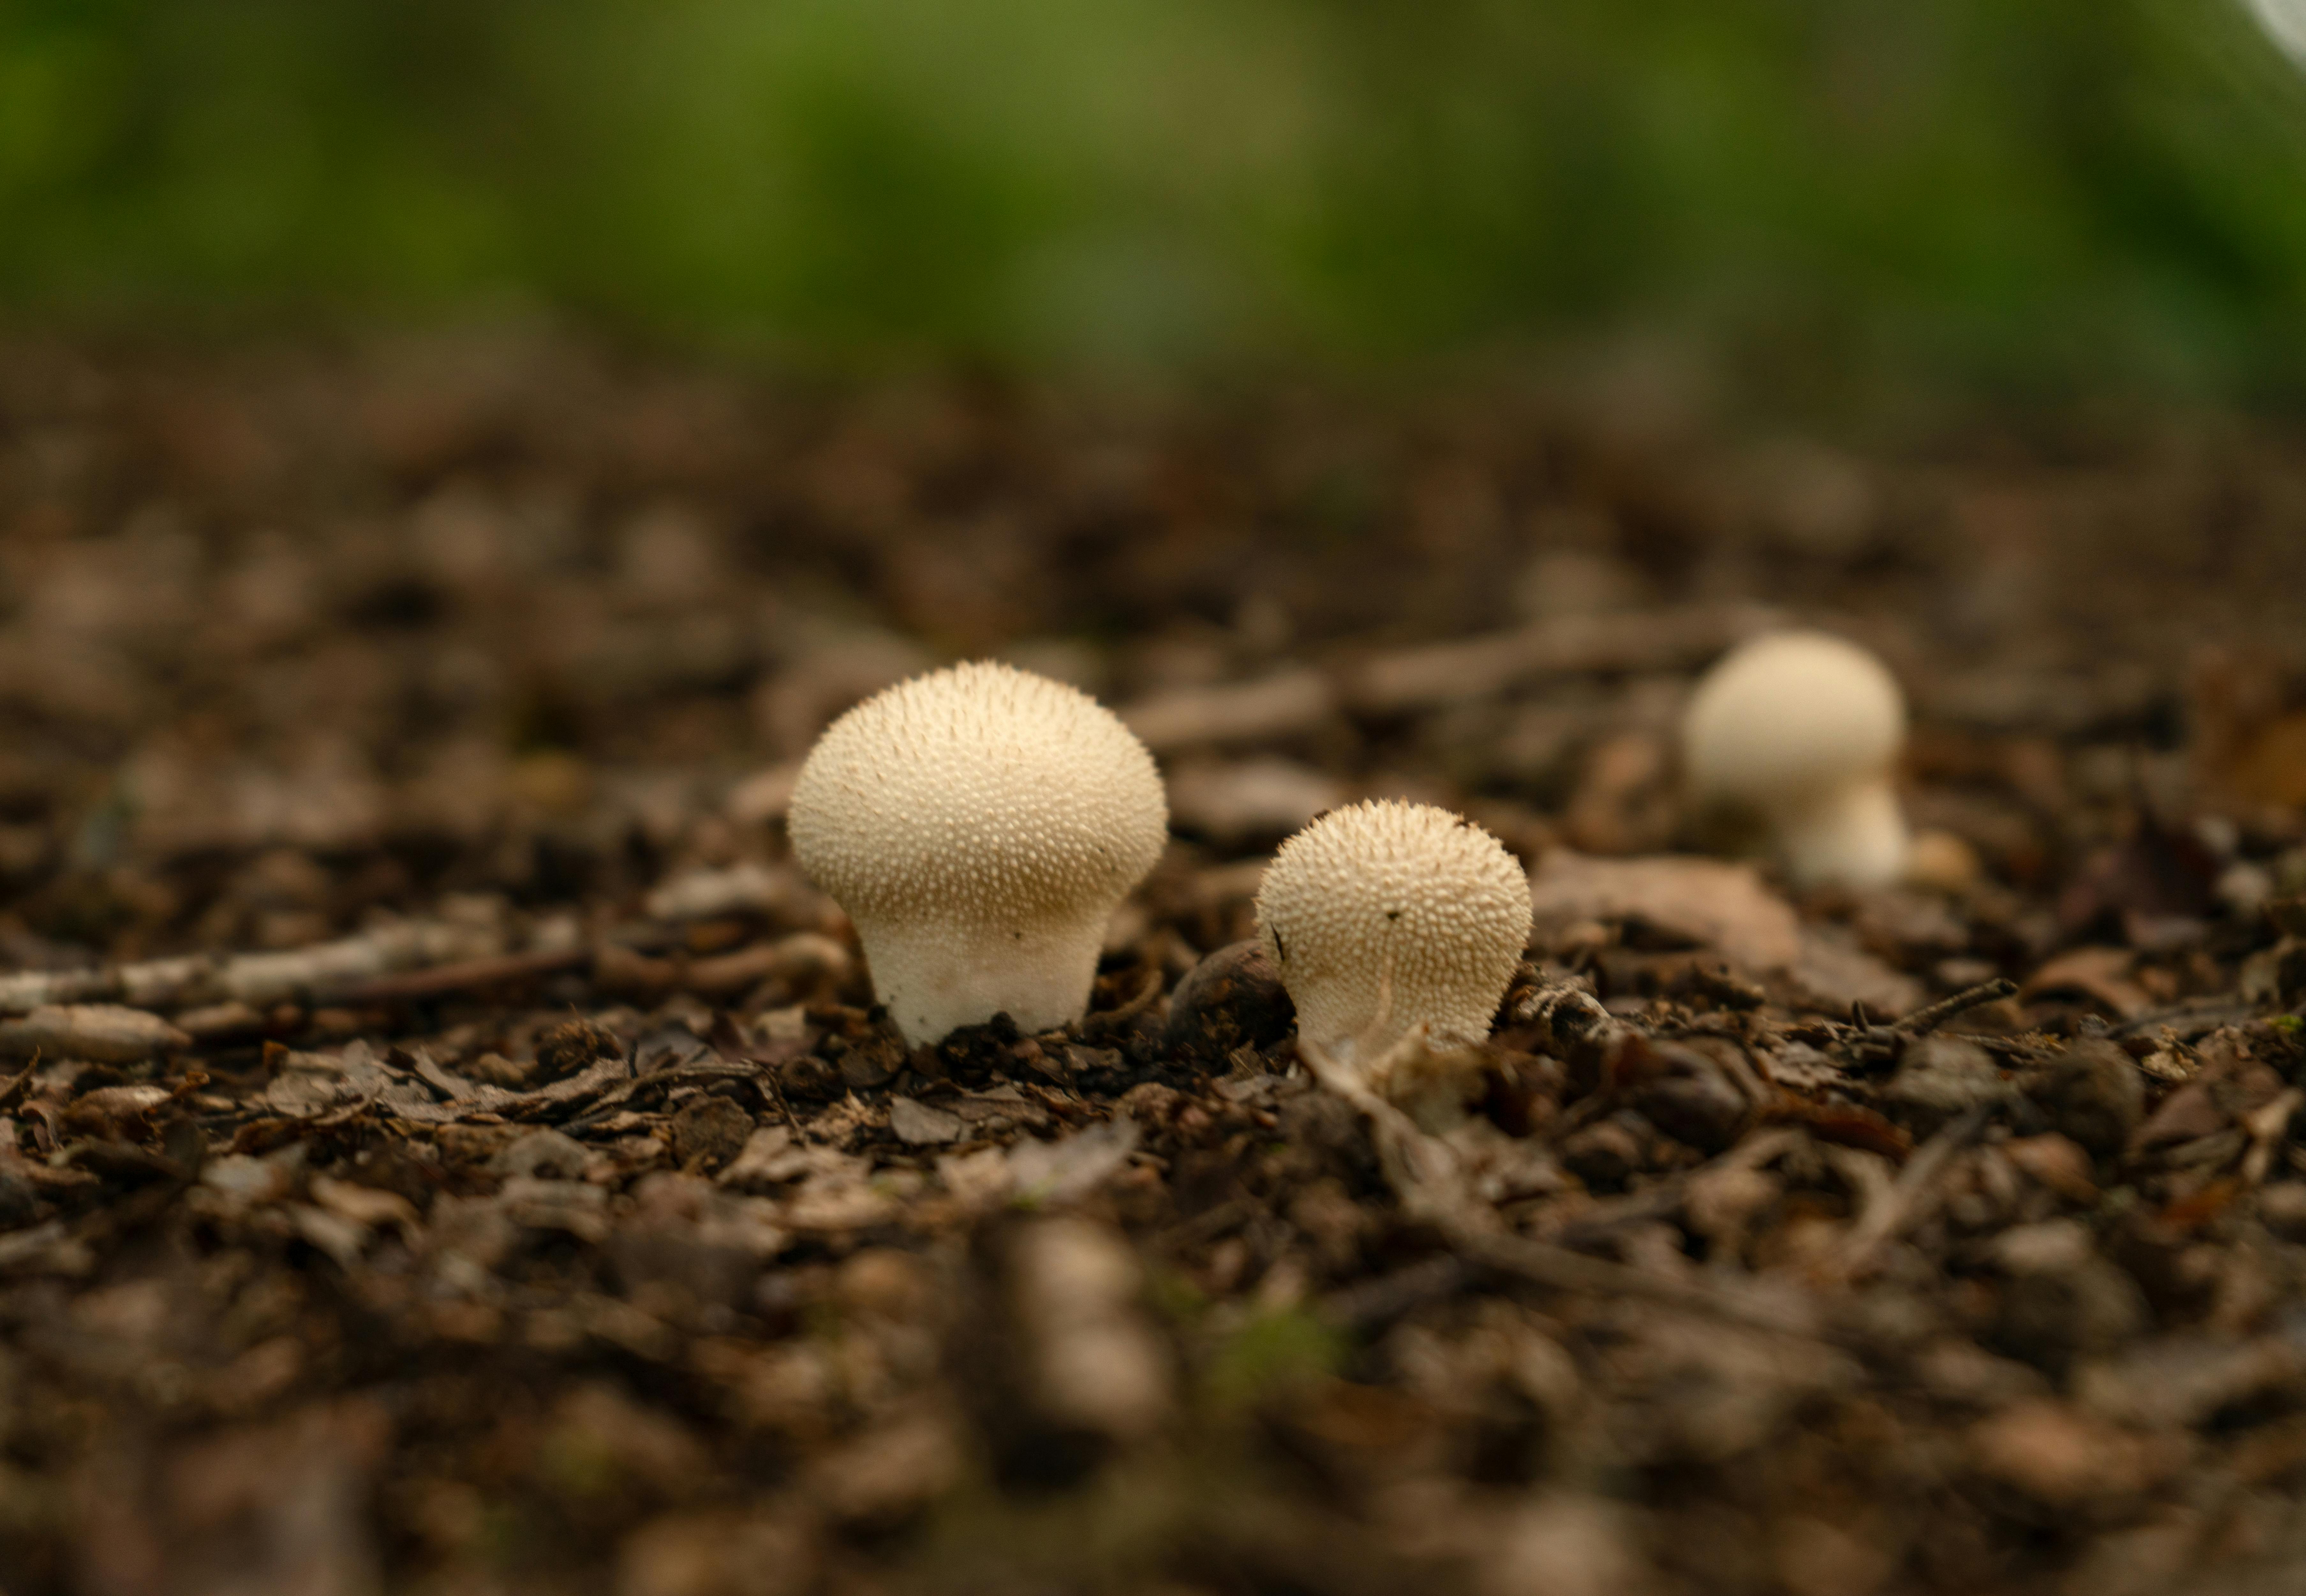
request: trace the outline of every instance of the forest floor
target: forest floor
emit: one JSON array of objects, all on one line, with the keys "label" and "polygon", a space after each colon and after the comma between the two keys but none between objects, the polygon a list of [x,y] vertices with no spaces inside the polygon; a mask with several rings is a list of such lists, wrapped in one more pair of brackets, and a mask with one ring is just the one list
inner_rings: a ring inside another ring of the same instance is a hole
[{"label": "forest floor", "polygon": [[[0,1591],[6,1596],[1000,1592],[1864,1596],[2295,1592],[2306,1571],[2306,457],[2278,430],[2237,420],[1975,431],[1880,458],[1724,430],[1656,400],[1582,404],[1509,386],[1389,401],[1277,388],[1191,399],[1096,397],[984,377],[803,389],[542,337],[226,348],[18,340],[0,352]],[[908,672],[989,653],[1079,683],[1123,712],[1165,767],[1176,840],[1115,923],[1088,1020],[1039,1038],[983,1028],[910,1053],[876,1020],[850,925],[793,867],[782,824],[796,765],[831,716]],[[1262,860],[1319,810],[1369,794],[1461,807],[1531,866],[1542,914],[1439,1187],[1390,1127],[1307,1079],[1282,1001],[1253,966],[1180,990],[1202,959],[1247,937]],[[1712,861],[1676,784],[1671,730],[1694,674],[1737,637],[1792,620],[1857,636],[1894,664],[1915,705],[1904,795],[1928,841],[1926,885],[1797,895],[1766,867]]]}]

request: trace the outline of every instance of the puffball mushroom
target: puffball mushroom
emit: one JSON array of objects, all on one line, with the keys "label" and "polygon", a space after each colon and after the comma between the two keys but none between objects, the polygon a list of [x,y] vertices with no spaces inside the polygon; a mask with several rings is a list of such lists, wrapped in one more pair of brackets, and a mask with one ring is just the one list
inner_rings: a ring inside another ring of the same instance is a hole
[{"label": "puffball mushroom", "polygon": [[1297,1011],[1299,1035],[1339,1064],[1368,1072],[1421,1027],[1430,1049],[1472,1046],[1482,1040],[1525,950],[1533,918],[1530,888],[1522,868],[1494,837],[1463,817],[1436,807],[1380,799],[1334,809],[1285,842],[1264,875],[1256,904],[1259,934]]},{"label": "puffball mushroom", "polygon": [[1854,644],[1821,633],[1792,632],[1760,636],[1730,651],[1701,680],[1682,721],[1683,764],[1694,796],[1702,803],[1746,808],[1765,822],[1793,879],[1799,884],[1864,888],[1894,883],[1906,870],[1911,842],[1891,777],[1906,733],[1906,707],[1898,682],[1877,657]]},{"label": "puffball mushroom", "polygon": [[788,826],[799,863],[855,923],[879,998],[910,1044],[935,1043],[954,1029],[1005,1013],[1027,1034],[1055,1028],[1083,1014],[1110,916],[1160,856],[1168,832],[1164,789],[1149,753],[1116,717],[1078,689],[999,662],[952,666],[899,684],[852,708],[827,729],[807,758],[792,793]]}]

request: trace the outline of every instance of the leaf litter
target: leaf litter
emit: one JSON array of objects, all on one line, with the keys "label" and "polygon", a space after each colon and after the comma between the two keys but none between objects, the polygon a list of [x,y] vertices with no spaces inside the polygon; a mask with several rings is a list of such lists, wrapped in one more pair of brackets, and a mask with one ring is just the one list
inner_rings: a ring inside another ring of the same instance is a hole
[{"label": "leaf litter", "polygon": [[[391,348],[226,354],[22,345],[0,380],[0,1592],[595,1591],[636,1596],[916,1591],[2022,1593],[2291,1591],[2306,1571],[2305,821],[2296,810],[2306,571],[2278,442],[1890,459],[1832,558],[1785,538],[1741,444],[1639,445],[1542,396],[1372,407],[1279,398],[1229,416],[1080,406],[982,380],[811,395],[539,337],[448,362]],[[996,1023],[909,1051],[879,1016],[847,920],[791,867],[781,815],[808,740],[849,702],[941,657],[992,652],[1080,682],[1122,707],[1177,777],[1177,840],[1114,926],[1085,1020],[1036,1037]],[[1321,804],[1376,794],[1461,807],[1533,866],[1539,926],[1473,1071],[1472,1111],[1436,1135],[1297,1046],[1274,974],[1243,943],[1263,858]],[[1798,614],[1883,646],[1917,698],[1906,798],[1932,839],[1924,883],[1868,895],[1787,893],[1765,866],[1703,858],[1662,750],[1690,677],[1727,643]],[[2216,567],[2141,507],[2216,519]],[[207,449],[219,428],[280,448]]]}]

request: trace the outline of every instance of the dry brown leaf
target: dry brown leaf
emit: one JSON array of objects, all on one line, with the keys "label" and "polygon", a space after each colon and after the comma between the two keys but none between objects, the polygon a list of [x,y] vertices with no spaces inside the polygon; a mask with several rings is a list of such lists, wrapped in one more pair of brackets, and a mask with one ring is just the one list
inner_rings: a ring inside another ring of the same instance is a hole
[{"label": "dry brown leaf", "polygon": [[1800,920],[1790,905],[1770,892],[1752,867],[1693,857],[1662,856],[1626,859],[1600,859],[1558,849],[1546,856],[1533,875],[1533,902],[1539,935],[1586,921],[1615,921],[1637,925],[1650,934],[1692,945],[1712,947],[1751,971],[1787,969],[1799,962],[1803,950]]}]

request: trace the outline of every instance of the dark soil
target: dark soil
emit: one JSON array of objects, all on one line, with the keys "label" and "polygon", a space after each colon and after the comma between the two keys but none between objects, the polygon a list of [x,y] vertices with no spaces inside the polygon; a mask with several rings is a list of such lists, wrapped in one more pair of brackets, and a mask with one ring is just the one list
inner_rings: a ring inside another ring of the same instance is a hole
[{"label": "dark soil", "polygon": [[[2266,426],[2207,422],[1969,437],[1882,459],[1506,388],[1391,405],[1301,395],[1100,401],[983,379],[807,394],[536,338],[248,353],[20,343],[0,351],[0,1593],[1105,1592],[1139,1593],[2276,1593],[2306,1584],[2306,456]],[[995,1023],[910,1054],[878,1020],[847,920],[793,870],[781,822],[797,760],[842,706],[937,660],[994,652],[1123,706],[1171,776],[1177,841],[1115,925],[1090,1016],[1038,1038]],[[1533,866],[1544,915],[1435,1187],[1388,1127],[1309,1080],[1268,970],[1241,954],[1261,858],[1320,808],[1368,793],[1461,807]],[[1677,797],[1670,734],[1691,676],[1732,638],[1783,618],[1831,625],[1882,650],[1915,699],[1908,807],[1930,836],[1926,888],[1807,897],[1686,855],[1720,841]]]}]

